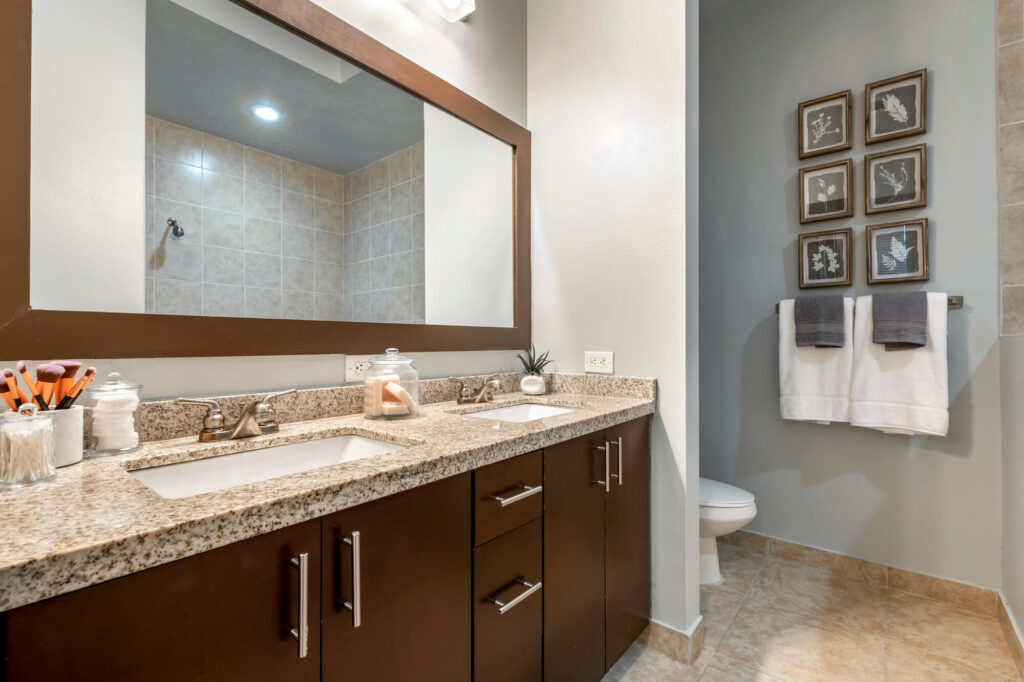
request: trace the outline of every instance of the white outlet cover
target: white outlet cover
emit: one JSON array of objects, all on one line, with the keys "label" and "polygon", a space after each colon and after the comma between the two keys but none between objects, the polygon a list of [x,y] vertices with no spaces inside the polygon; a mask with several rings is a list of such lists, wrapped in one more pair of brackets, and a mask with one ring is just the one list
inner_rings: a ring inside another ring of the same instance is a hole
[{"label": "white outlet cover", "polygon": [[585,351],[585,362],[584,369],[586,373],[609,374],[614,374],[614,352],[605,352]]},{"label": "white outlet cover", "polygon": [[363,381],[365,377],[365,373],[369,366],[370,355],[346,355],[345,360],[345,382],[354,382]]}]

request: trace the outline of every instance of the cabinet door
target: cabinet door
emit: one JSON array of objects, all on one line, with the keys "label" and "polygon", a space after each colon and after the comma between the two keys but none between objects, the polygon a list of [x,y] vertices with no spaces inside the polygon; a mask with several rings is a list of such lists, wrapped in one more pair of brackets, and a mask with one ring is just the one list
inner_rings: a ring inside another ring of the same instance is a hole
[{"label": "cabinet door", "polygon": [[544,457],[544,678],[553,682],[568,680],[600,680],[605,672],[604,590],[605,586],[605,482],[607,478],[605,453],[603,433],[597,433],[545,448]]},{"label": "cabinet door", "polygon": [[[9,682],[145,680],[150,681],[319,680],[320,523],[318,519],[7,612],[6,617],[7,653],[6,671]],[[298,656],[298,644],[288,631],[298,626],[299,572],[289,561],[303,553],[308,554],[308,653],[303,659]]]},{"label": "cabinet door", "polygon": [[471,676],[472,637],[471,522],[472,504],[471,475],[467,473],[326,516],[323,521],[324,588],[323,593],[323,679],[332,681],[469,680]]},{"label": "cabinet door", "polygon": [[648,624],[650,615],[650,575],[651,571],[650,508],[649,418],[645,417],[609,429],[606,434],[611,454],[612,485],[606,500],[606,668],[610,668],[620,658]]}]

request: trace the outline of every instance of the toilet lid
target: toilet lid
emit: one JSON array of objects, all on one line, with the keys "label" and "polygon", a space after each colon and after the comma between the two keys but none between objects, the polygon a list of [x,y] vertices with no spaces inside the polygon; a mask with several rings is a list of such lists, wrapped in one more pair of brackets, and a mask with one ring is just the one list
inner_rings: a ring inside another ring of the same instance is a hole
[{"label": "toilet lid", "polygon": [[754,503],[755,499],[753,494],[740,488],[721,482],[701,477],[699,481],[699,502],[701,506],[716,507],[742,507]]}]

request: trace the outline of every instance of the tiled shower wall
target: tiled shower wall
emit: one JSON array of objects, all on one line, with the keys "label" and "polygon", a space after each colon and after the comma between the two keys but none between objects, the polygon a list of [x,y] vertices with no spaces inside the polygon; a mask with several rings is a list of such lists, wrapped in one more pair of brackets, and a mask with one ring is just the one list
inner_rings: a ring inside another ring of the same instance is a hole
[{"label": "tiled shower wall", "polygon": [[999,139],[1000,267],[1002,311],[1001,331],[1003,335],[1024,335],[1024,0],[998,0],[998,103]]},{"label": "tiled shower wall", "polygon": [[[395,154],[346,177],[158,119],[147,117],[146,200],[147,260],[146,311],[155,313],[305,319],[414,322],[423,320],[422,181],[422,143]],[[173,236],[166,221],[173,216],[186,232],[180,239]],[[346,185],[351,183],[358,192],[347,205],[354,213],[346,217]],[[413,224],[418,213],[419,250],[413,250]],[[369,177],[374,176],[374,194],[369,194]]]}]

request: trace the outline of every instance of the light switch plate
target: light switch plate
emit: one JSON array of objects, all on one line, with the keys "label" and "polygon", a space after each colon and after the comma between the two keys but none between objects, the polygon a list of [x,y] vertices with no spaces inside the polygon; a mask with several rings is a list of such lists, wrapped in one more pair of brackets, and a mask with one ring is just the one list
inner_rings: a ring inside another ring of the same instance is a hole
[{"label": "light switch plate", "polygon": [[356,382],[364,380],[366,370],[370,367],[369,358],[372,356],[366,355],[346,355],[345,360],[345,382]]},{"label": "light switch plate", "polygon": [[587,373],[610,374],[614,373],[614,352],[601,352],[587,351],[585,354],[585,364],[584,369]]}]

